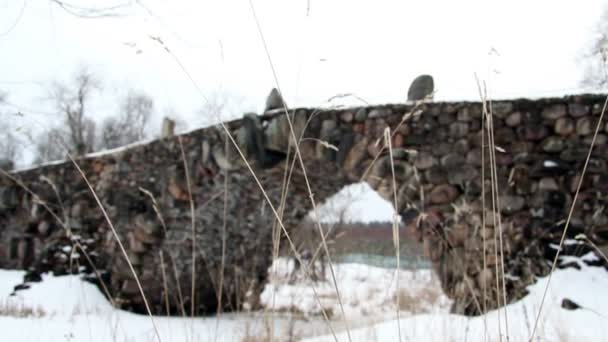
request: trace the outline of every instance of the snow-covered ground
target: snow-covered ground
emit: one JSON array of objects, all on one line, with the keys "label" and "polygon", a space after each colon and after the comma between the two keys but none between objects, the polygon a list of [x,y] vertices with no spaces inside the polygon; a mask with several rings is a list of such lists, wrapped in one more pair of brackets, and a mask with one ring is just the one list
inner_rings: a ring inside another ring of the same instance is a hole
[{"label": "snow-covered ground", "polygon": [[[543,278],[529,288],[530,294],[521,300],[502,309],[490,312],[484,316],[471,318],[443,313],[437,314],[424,314],[407,317],[400,320],[388,320],[371,326],[350,330],[350,338],[354,341],[399,341],[399,335],[403,341],[529,341],[532,333],[548,278]],[[608,341],[608,290],[608,272],[603,268],[587,266],[578,259],[581,271],[572,268],[554,271],[535,334],[534,341]],[[349,337],[346,331],[335,335],[329,335],[307,339],[308,342],[335,341],[348,341]],[[570,299],[581,307],[576,310],[567,310],[561,307],[563,299]]]},{"label": "snow-covered ground", "polygon": [[[265,312],[226,314],[219,319],[215,317],[181,318],[153,317],[163,341],[267,341],[271,333],[277,341],[304,339],[308,341],[333,341],[332,329],[339,341],[348,341],[346,326],[350,327],[352,341],[397,341],[400,333],[402,341],[498,341],[500,334],[506,335],[505,310],[491,312],[482,317],[468,318],[447,313],[449,302],[440,292],[437,280],[429,270],[399,271],[354,264],[333,265],[348,323],[344,324],[328,267],[325,281],[310,282],[297,272],[293,273],[293,261],[279,258],[271,269],[271,281],[262,294],[262,302],[268,307]],[[21,283],[23,272],[0,270],[0,341],[156,341],[151,318],[114,309],[96,287],[73,276],[54,277],[46,275],[41,283],[32,283],[31,288],[10,296],[14,285]],[[607,341],[608,333],[603,327],[608,321],[608,273],[602,268],[588,267],[581,262],[581,270],[569,269],[559,270],[554,273],[534,341]],[[529,338],[547,279],[542,279],[530,288],[530,295],[507,307],[509,341],[525,341]],[[333,315],[329,323],[324,321],[312,293],[313,285],[324,308]],[[579,310],[570,311],[560,307],[565,297],[582,306]],[[400,321],[396,320],[396,305],[394,300],[398,292],[401,304]]]},{"label": "snow-covered ground", "polygon": [[[381,319],[392,317],[396,314],[397,303],[396,297],[399,293],[401,311],[406,315],[428,312],[439,313],[448,311],[450,302],[443,294],[438,281],[432,271],[428,269],[413,271],[402,270],[398,271],[359,264],[335,264],[333,269],[345,314],[349,321],[368,321],[372,318]],[[262,302],[266,308],[276,311],[294,311],[308,316],[321,314],[320,302],[323,308],[330,313],[334,320],[342,320],[341,308],[332,278],[330,267],[326,266],[323,281],[315,282],[307,281],[303,271],[293,272],[294,260],[278,259],[271,269],[271,278],[262,295]],[[318,264],[316,268],[318,274],[323,272]],[[316,291],[318,300],[315,298],[314,291]]]},{"label": "snow-covered ground", "polygon": [[[59,277],[45,276],[41,283],[32,283],[30,289],[20,291],[14,296],[9,296],[13,290],[13,286],[22,282],[23,272],[0,270],[0,341],[67,341],[100,342],[113,341],[122,342],[157,341],[152,323],[149,317],[130,313],[114,309],[103,296],[96,286],[81,280],[76,276],[65,276]],[[159,331],[162,341],[240,341],[259,336],[269,336],[270,330],[278,340],[290,334],[286,329],[297,329],[306,321],[295,322],[287,315],[275,317],[261,313],[244,313],[240,314],[223,314],[220,319],[214,317],[180,318],[154,317],[154,321]],[[271,323],[275,328],[270,328]]]}]

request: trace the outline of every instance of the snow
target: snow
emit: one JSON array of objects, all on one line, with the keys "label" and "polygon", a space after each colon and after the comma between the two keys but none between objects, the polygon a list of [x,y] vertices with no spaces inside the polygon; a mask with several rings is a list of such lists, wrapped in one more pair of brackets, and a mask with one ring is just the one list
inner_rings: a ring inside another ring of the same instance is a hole
[{"label": "snow", "polygon": [[555,162],[550,160],[546,160],[543,162],[543,166],[549,168],[557,167],[559,165]]},{"label": "snow", "polygon": [[[470,318],[448,313],[449,302],[441,292],[436,277],[427,269],[413,271],[379,268],[358,264],[335,264],[334,269],[353,341],[397,341],[400,332],[403,341],[497,341],[506,334],[505,311],[508,318],[508,341],[528,341],[548,278],[543,278],[529,288],[529,295],[503,309],[490,312],[484,316]],[[29,284],[29,289],[18,291],[12,297],[13,286],[22,282],[24,271],[0,270],[0,330],[4,341],[157,341],[150,318],[114,309],[95,286],[75,276],[43,276],[43,282]],[[341,315],[328,267],[325,272],[326,279],[315,282],[308,280],[296,271],[293,276],[294,264],[292,260],[280,258],[272,264],[269,283],[262,294],[262,301],[267,310],[257,312],[225,314],[220,317],[198,317],[193,319],[174,317],[153,317],[163,341],[225,341],[262,340],[271,332],[278,342],[288,340],[292,334],[296,340],[311,341],[335,341],[329,330],[328,323],[336,333],[337,341],[347,341],[346,326]],[[581,271],[571,268],[554,271],[534,341],[604,341],[608,339],[608,332],[604,328],[608,303],[608,272],[602,268],[588,266],[580,261]],[[332,315],[330,321],[324,322],[312,293],[312,284],[317,290],[322,304]],[[401,320],[396,320],[396,306],[394,302],[397,276],[399,280],[399,293],[406,292],[399,312]],[[561,302],[565,297],[580,305],[580,309],[572,311],[561,308]],[[592,259],[592,255],[585,255],[580,260]]]},{"label": "snow", "polygon": [[[31,289],[17,291],[16,296],[10,296],[13,286],[22,282],[24,271],[16,271],[0,270],[0,327],[2,341],[100,341],[156,341],[155,335],[150,318],[144,315],[138,315],[114,309],[95,286],[75,276],[65,276],[57,277],[45,275],[41,283],[30,283]],[[171,317],[153,317],[163,341],[207,341],[213,339],[220,341],[231,341],[240,340],[248,336],[261,336],[270,322],[274,324],[274,333],[276,337],[285,336],[290,320],[288,316],[284,315],[270,320],[259,313],[248,314],[224,314],[219,320],[214,317],[179,318]],[[27,314],[29,308],[35,313]]]},{"label": "snow", "polygon": [[[443,313],[437,314],[425,314],[408,317],[398,320],[387,321],[371,326],[350,330],[352,341],[399,341],[399,331],[403,341],[500,341],[507,335],[510,341],[525,341],[529,340],[548,279],[543,278],[528,288],[530,294],[516,303],[508,305],[506,309],[495,310],[483,316],[469,318],[462,316]],[[604,268],[588,267],[581,263],[581,271],[572,268],[554,271],[551,282],[541,314],[534,341],[607,341],[608,331],[604,328],[608,318],[605,313],[608,306],[608,274]],[[571,311],[561,308],[561,302],[565,297],[580,305],[581,309]],[[335,341],[334,336],[329,335],[305,340],[310,342]],[[343,332],[336,335],[338,341],[348,341],[347,333]],[[508,334],[505,330],[508,322]]]},{"label": "snow", "polygon": [[[402,308],[407,306],[410,310],[409,314],[433,311],[444,312],[449,308],[450,302],[442,293],[439,283],[430,269],[424,269],[413,271],[401,270],[396,274],[394,269],[379,268],[360,264],[335,264],[333,267],[346,317],[350,320],[360,320],[371,317],[383,317],[393,315],[396,311],[395,297],[398,292],[403,299]],[[294,260],[280,258],[275,261],[271,269],[271,281],[266,287],[261,297],[262,303],[268,308],[274,310],[294,310],[305,315],[321,315],[321,308],[315,298],[312,286],[314,286],[323,308],[330,311],[336,319],[342,317],[341,310],[329,267],[325,266],[324,281],[315,282],[307,281],[303,271],[293,274]],[[316,265],[317,272],[321,272],[320,265]],[[296,282],[290,283],[295,278]],[[410,303],[415,297],[415,301]]]},{"label": "snow", "polygon": [[[361,182],[347,186],[318,206],[317,213],[319,220],[324,223],[341,222],[358,222],[367,223],[376,221],[385,222],[392,222],[395,212],[393,204],[383,198],[376,192],[365,182]],[[312,210],[308,217],[314,219]]]}]

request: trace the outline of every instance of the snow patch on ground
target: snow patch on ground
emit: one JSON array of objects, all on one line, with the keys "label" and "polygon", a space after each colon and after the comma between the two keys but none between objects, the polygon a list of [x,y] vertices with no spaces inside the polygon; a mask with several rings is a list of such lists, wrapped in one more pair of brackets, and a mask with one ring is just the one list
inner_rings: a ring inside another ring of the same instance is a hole
[{"label": "snow patch on ground", "polygon": [[[494,341],[505,340],[507,322],[509,341],[528,341],[532,332],[546,285],[549,278],[545,276],[529,288],[530,294],[516,303],[508,305],[506,309],[495,310],[483,316],[470,318],[446,313],[417,315],[397,320],[387,321],[374,325],[350,331],[353,341],[398,341],[401,333],[401,339],[407,341]],[[587,266],[581,262],[582,267],[580,271],[573,268],[558,270],[553,273],[550,285],[536,331],[534,341],[608,341],[608,331],[604,328],[608,322],[608,274],[604,268]],[[562,300],[567,298],[583,307],[577,310],[566,310],[561,307]],[[334,336],[328,335],[322,337],[312,338],[305,341],[335,341]],[[343,332],[336,335],[338,341],[348,341],[347,333]]]},{"label": "snow patch on ground", "polygon": [[[548,278],[543,278],[529,288],[530,295],[504,309],[492,311],[484,316],[471,318],[448,313],[449,301],[441,294],[425,297],[427,292],[439,290],[438,281],[430,270],[409,271],[379,268],[356,264],[335,264],[334,269],[353,341],[397,341],[400,333],[404,341],[497,341],[506,334],[505,313],[508,319],[509,341],[527,341],[531,333]],[[45,275],[41,283],[31,283],[29,289],[20,291],[11,296],[14,286],[22,283],[24,271],[0,270],[0,327],[2,341],[100,341],[156,341],[154,329],[150,318],[114,309],[95,286],[75,276],[56,277]],[[262,300],[268,310],[262,312],[225,314],[220,317],[197,317],[193,319],[174,317],[153,317],[163,341],[260,341],[272,334],[276,341],[307,339],[311,341],[334,341],[330,328],[336,331],[338,341],[347,341],[346,327],[341,316],[332,280],[312,282],[294,270],[293,260],[281,258],[272,265],[270,281],[262,295]],[[554,271],[534,341],[608,341],[608,332],[604,328],[608,320],[608,273],[604,268],[588,266],[580,261],[581,271],[571,268]],[[326,323],[319,314],[319,307],[312,294],[312,284],[317,291],[323,307],[332,311],[334,317]],[[395,294],[399,292],[396,285],[397,276],[399,280],[399,290],[407,291],[401,298],[416,301],[400,306],[400,320],[396,320]],[[564,299],[570,299],[582,308],[575,310],[562,309],[561,304]],[[329,268],[325,268],[325,279],[331,279]],[[588,255],[580,259],[589,259]]]},{"label": "snow patch on ground", "polygon": [[[447,312],[450,302],[442,293],[439,282],[430,269],[423,269],[415,271],[380,268],[359,264],[335,264],[333,268],[346,317],[350,320],[358,320],[373,317],[390,317],[395,315],[397,310],[396,294],[399,294],[399,306],[404,315],[408,315],[426,312]],[[308,316],[321,314],[321,307],[331,313],[332,317],[338,319],[342,318],[340,305],[330,270],[326,265],[322,281],[312,282],[306,278],[302,269],[294,273],[294,259],[280,258],[274,262],[271,268],[270,280],[261,296],[262,303],[267,309],[277,311],[295,311]],[[318,263],[316,268],[318,275],[323,273]],[[314,291],[317,291],[318,301],[315,297]]]}]

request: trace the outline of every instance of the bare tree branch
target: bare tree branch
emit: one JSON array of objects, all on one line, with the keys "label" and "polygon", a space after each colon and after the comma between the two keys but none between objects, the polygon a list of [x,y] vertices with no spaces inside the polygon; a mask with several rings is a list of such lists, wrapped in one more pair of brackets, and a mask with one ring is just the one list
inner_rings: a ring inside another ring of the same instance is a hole
[{"label": "bare tree branch", "polygon": [[127,9],[132,8],[132,2],[130,1],[123,2],[115,5],[103,7],[87,7],[74,4],[70,2],[59,0],[49,0],[68,13],[72,15],[80,18],[91,19],[109,17],[121,17],[127,15],[123,12]]},{"label": "bare tree branch", "polygon": [[110,149],[145,139],[146,135],[145,130],[151,115],[154,109],[153,99],[147,95],[131,90],[124,99],[121,108],[121,114],[117,117],[112,117],[105,120],[102,127],[101,147]]},{"label": "bare tree branch", "polygon": [[73,84],[69,85],[57,82],[52,86],[50,97],[54,103],[55,111],[65,120],[66,136],[65,142],[70,147],[72,154],[81,155],[93,151],[95,146],[95,125],[93,121],[85,117],[87,106],[93,91],[100,88],[100,83],[90,72],[83,68],[76,73]]}]

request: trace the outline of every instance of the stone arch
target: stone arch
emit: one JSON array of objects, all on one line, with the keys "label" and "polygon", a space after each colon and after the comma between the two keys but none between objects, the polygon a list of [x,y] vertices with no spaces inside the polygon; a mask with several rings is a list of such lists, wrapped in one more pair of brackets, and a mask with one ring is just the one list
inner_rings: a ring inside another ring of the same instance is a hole
[{"label": "stone arch", "polygon": [[[92,183],[133,260],[156,313],[167,313],[165,293],[180,294],[170,299],[168,314],[189,313],[193,304],[197,313],[216,311],[223,240],[227,242],[222,306],[226,309],[241,308],[247,302],[252,306],[266,279],[266,271],[270,263],[274,217],[257,184],[221,129],[210,127],[107,153],[80,158],[78,163]],[[494,269],[480,267],[482,236],[493,237],[496,230],[487,220],[482,227],[481,188],[489,189],[487,178],[480,177],[482,160],[489,161],[488,149],[481,146],[482,116],[480,103],[457,102],[410,105],[390,105],[340,109],[298,109],[290,111],[296,135],[303,137],[299,144],[315,201],[320,202],[346,185],[363,180],[392,204],[394,190],[398,192],[396,211],[412,220],[420,212],[418,232],[448,295],[455,300],[454,312],[472,314],[501,305],[500,301],[482,295],[482,283],[494,278]],[[501,151],[495,153],[505,236],[505,268],[510,275],[506,285],[509,300],[523,296],[526,286],[548,271],[545,260],[551,257],[550,243],[559,236],[560,224],[572,199],[572,194],[603,99],[595,94],[555,99],[501,101],[493,102],[494,138]],[[69,161],[23,171],[0,177],[0,238],[4,241],[21,232],[31,220],[32,200],[21,184],[29,187],[46,203],[80,227],[77,235],[90,251],[95,251],[93,263],[107,278],[111,294],[122,307],[143,311],[131,274],[118,256],[111,232],[81,176]],[[291,136],[284,111],[278,108],[259,117],[265,148],[274,162],[261,164],[254,154],[246,156],[276,209],[281,204],[282,178],[293,163],[293,154],[287,154]],[[607,132],[604,128],[583,187],[583,199],[571,231],[587,233],[601,245],[608,229],[606,215],[598,209],[606,205]],[[33,237],[43,242],[35,245],[35,269],[70,273],[64,249],[74,237],[57,228],[48,236],[48,225],[60,225],[41,215]],[[286,228],[292,230],[311,209],[308,190],[301,167],[296,162],[283,217]],[[189,299],[192,255],[190,196],[194,201],[196,230],[197,298]],[[224,123],[236,141],[243,144],[243,119]],[[389,128],[393,160],[384,146],[384,133]],[[59,203],[54,189],[44,179],[51,179],[64,203]],[[500,262],[489,253],[485,256],[492,267]],[[224,227],[224,198],[229,206]],[[40,260],[52,260],[53,265],[40,266]],[[82,254],[77,263],[89,265]],[[224,197],[224,186],[227,180],[230,189]],[[182,145],[187,165],[182,160]],[[393,167],[396,185],[393,189]]]}]

